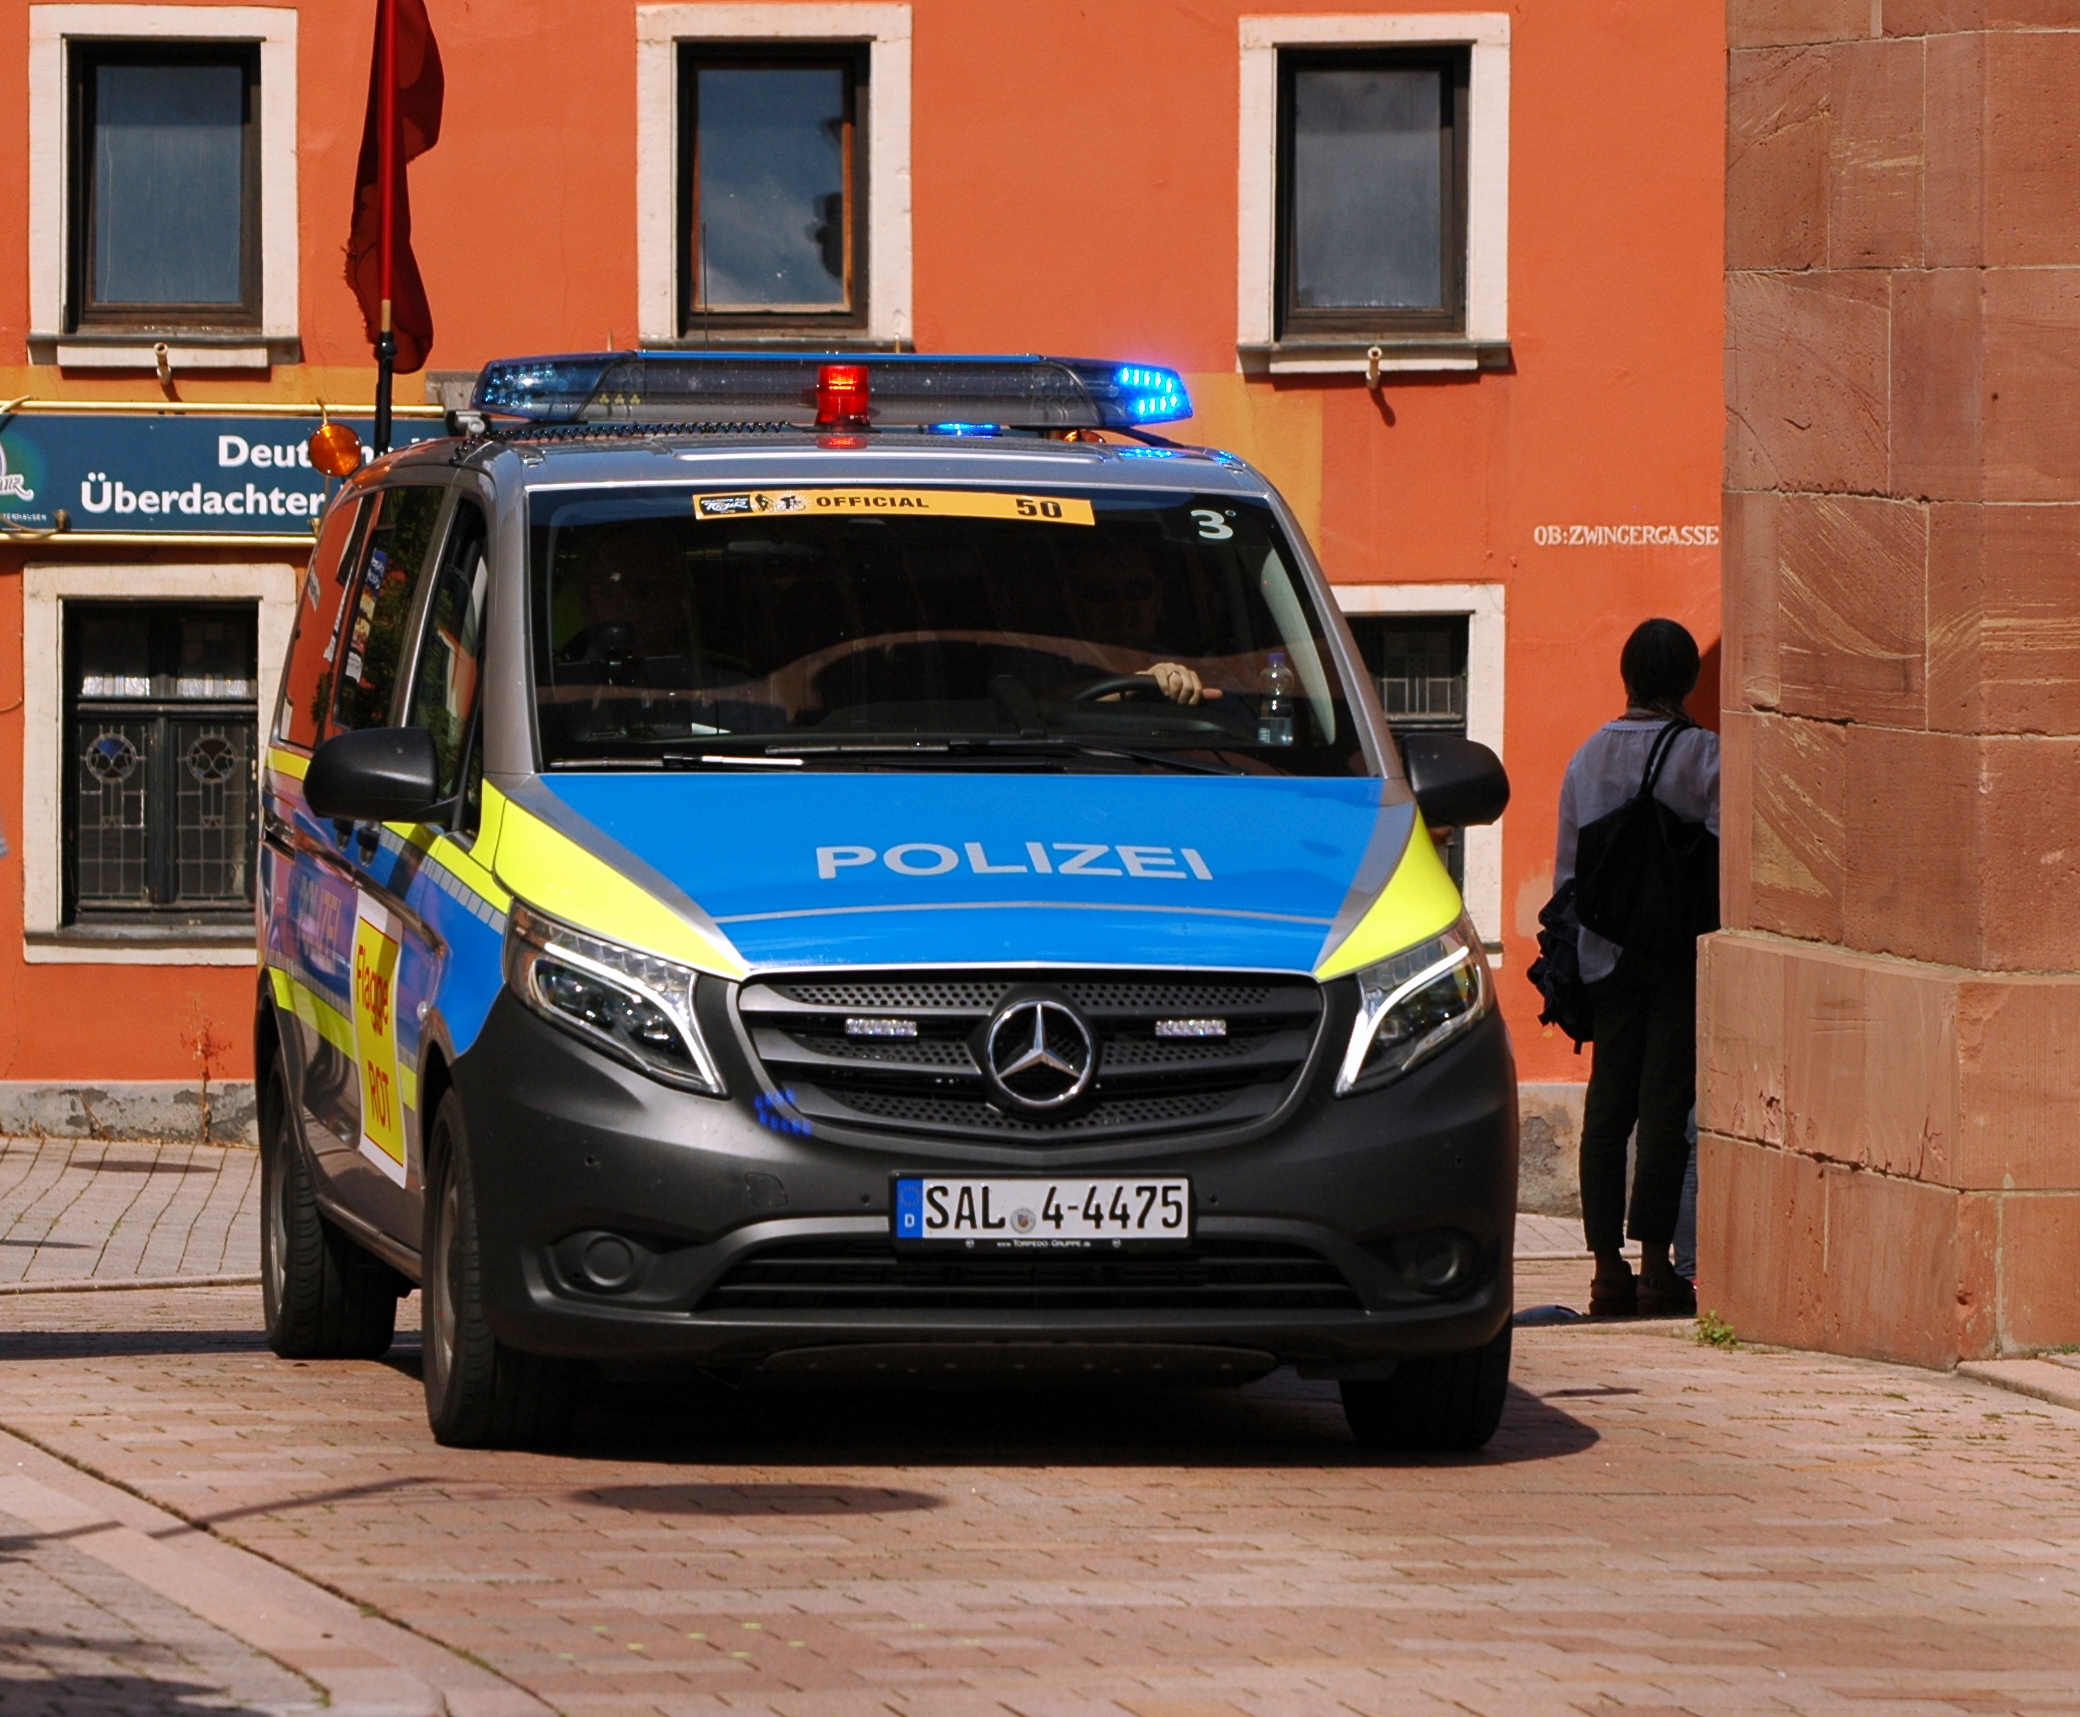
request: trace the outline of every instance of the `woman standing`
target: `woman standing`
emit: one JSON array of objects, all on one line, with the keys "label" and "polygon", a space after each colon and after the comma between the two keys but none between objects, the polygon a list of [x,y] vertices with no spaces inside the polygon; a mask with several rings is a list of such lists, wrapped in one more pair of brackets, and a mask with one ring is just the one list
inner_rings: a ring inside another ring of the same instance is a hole
[{"label": "woman standing", "polygon": [[[1593,1013],[1594,1054],[1580,1147],[1580,1173],[1586,1241],[1596,1260],[1590,1307],[1596,1315],[1684,1315],[1695,1311],[1695,1290],[1675,1269],[1671,1255],[1688,1156],[1686,1124],[1695,1099],[1695,947],[1674,955],[1629,951],[1583,927],[1576,946]],[[1690,724],[1681,707],[1699,679],[1700,655],[1691,633],[1672,619],[1649,619],[1632,632],[1619,661],[1628,707],[1583,743],[1568,765],[1561,795],[1555,891],[1576,877],[1579,832],[1640,794],[1657,742],[1674,722],[1653,787],[1653,797],[1685,822],[1703,824],[1716,840],[1719,827],[1719,744],[1715,734]],[[1625,1206],[1627,1144],[1636,1123],[1638,1136],[1629,1221]],[[1642,1244],[1642,1271],[1636,1280],[1621,1251],[1626,1233]]]}]

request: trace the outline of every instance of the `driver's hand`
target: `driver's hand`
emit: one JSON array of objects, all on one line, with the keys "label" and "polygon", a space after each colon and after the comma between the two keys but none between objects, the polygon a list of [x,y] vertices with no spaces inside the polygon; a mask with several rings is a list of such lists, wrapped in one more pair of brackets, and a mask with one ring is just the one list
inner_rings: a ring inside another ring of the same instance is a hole
[{"label": "driver's hand", "polygon": [[1178,663],[1162,662],[1140,671],[1141,675],[1155,680],[1165,697],[1171,702],[1186,705],[1198,704],[1205,694],[1200,678],[1194,671]]}]

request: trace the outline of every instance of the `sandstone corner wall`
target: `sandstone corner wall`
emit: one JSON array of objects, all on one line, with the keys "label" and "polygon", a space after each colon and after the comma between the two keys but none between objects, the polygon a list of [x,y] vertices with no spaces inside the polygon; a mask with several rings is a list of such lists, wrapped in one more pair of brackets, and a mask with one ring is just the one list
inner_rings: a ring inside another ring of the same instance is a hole
[{"label": "sandstone corner wall", "polygon": [[1935,1364],[2080,1340],[2080,0],[1732,0],[1729,10],[1724,932],[1707,943],[1701,973],[1701,1300],[1746,1337]]}]

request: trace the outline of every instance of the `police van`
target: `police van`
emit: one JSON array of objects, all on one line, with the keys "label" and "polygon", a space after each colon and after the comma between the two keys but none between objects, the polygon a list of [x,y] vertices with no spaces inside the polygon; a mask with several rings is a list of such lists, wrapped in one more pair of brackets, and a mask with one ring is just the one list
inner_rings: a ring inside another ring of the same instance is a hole
[{"label": "police van", "polygon": [[363,465],[347,431],[322,429],[313,461],[343,475],[308,569],[264,768],[257,1037],[263,1132],[263,1282],[268,1339],[283,1357],[374,1356],[391,1344],[399,1297],[420,1287],[428,1419],[445,1444],[536,1444],[565,1433],[587,1366],[669,1362],[740,1380],[1245,1383],[1283,1365],[1338,1382],[1354,1435],[1375,1447],[1473,1448],[1494,1432],[1508,1379],[1516,1148],[1515,1072],[1488,965],[1432,834],[1499,816],[1509,789],[1493,753],[1448,736],[1393,738],[1319,566],[1285,502],[1246,462],[1156,433],[1191,410],[1180,377],[1154,365],[1055,359],[666,353],[547,357],[490,364],[448,436]]}]

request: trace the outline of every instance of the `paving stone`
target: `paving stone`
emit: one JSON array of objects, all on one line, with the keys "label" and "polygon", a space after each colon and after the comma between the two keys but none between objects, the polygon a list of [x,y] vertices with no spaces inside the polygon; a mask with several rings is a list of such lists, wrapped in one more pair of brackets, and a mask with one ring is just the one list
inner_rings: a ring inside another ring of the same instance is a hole
[{"label": "paving stone", "polygon": [[318,1690],[271,1660],[147,1588],[0,1512],[0,1713],[7,1717],[170,1717],[198,1711],[287,1714],[316,1712]]},{"label": "paving stone", "polygon": [[251,1149],[187,1143],[0,1139],[0,1285],[89,1280],[252,1274],[258,1270],[258,1153]]},{"label": "paving stone", "polygon": [[[282,1363],[264,1352],[252,1289],[20,1297],[0,1305],[1,1421],[64,1455],[489,1665],[572,1717],[950,1716],[1267,1717],[1280,1713],[1719,1713],[1726,1714],[2080,1713],[2080,1414],[1936,1373],[1794,1353],[1700,1349],[1672,1322],[1524,1329],[1503,1431],[1481,1456],[1380,1459],[1351,1443],[1332,1386],[1276,1376],[1235,1392],[809,1394],[652,1382],[594,1390],[572,1447],[549,1453],[443,1451],[427,1437],[409,1341],[382,1364]],[[1519,1296],[1579,1301],[1587,1267],[1562,1261],[1520,1266]]]}]

